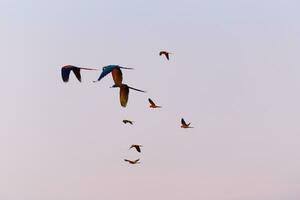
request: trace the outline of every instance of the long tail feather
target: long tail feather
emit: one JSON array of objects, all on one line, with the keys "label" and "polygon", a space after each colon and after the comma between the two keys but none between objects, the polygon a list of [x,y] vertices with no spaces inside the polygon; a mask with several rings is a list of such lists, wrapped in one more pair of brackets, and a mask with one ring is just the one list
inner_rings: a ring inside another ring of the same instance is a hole
[{"label": "long tail feather", "polygon": [[128,86],[129,88],[137,91],[146,93],[146,91],[145,91],[131,87]]}]

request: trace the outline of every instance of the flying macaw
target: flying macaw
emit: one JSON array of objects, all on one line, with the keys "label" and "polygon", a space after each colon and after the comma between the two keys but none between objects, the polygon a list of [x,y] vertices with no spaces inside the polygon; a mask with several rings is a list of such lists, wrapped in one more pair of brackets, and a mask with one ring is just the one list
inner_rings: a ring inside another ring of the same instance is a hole
[{"label": "flying macaw", "polygon": [[142,145],[134,144],[130,146],[132,147],[129,148],[130,151],[131,148],[135,148],[140,154],[141,150],[141,147],[144,147]]},{"label": "flying macaw", "polygon": [[195,127],[190,127],[190,124],[192,123],[188,123],[188,125],[182,117],[181,122],[181,128],[193,128]]},{"label": "flying macaw", "polygon": [[84,68],[71,65],[66,65],[61,68],[61,73],[62,79],[64,82],[68,82],[69,80],[70,73],[72,70],[79,82],[81,82],[81,76],[80,71],[81,69],[86,70],[98,70],[96,69],[88,68]]},{"label": "flying macaw", "polygon": [[164,56],[168,59],[166,60],[169,60],[169,54],[173,54],[172,53],[165,51],[160,51],[159,55],[161,56],[162,55],[166,55]]},{"label": "flying macaw", "polygon": [[161,108],[161,106],[156,105],[149,97],[148,100],[150,104],[150,106],[148,107],[153,108]]},{"label": "flying macaw", "polygon": [[129,124],[133,125],[133,121],[125,119],[123,121],[124,124],[130,123]]},{"label": "flying macaw", "polygon": [[134,160],[134,161],[126,159],[123,160],[131,164],[140,164],[139,160],[141,159]]},{"label": "flying macaw", "polygon": [[140,90],[129,86],[125,84],[121,83],[122,84],[115,84],[111,87],[114,88],[119,87],[120,89],[119,95],[120,103],[122,107],[126,107],[128,100],[129,93],[129,89],[132,89],[140,92],[144,92],[144,93],[147,91]]},{"label": "flying macaw", "polygon": [[121,67],[123,66],[115,65],[107,65],[109,66],[104,66],[102,72],[99,77],[97,81],[93,81],[95,82],[99,81],[108,74],[111,73],[112,73],[112,76],[114,81],[116,85],[120,85],[122,84],[123,76],[122,78],[122,73],[121,69],[130,69],[130,70],[134,68]]}]

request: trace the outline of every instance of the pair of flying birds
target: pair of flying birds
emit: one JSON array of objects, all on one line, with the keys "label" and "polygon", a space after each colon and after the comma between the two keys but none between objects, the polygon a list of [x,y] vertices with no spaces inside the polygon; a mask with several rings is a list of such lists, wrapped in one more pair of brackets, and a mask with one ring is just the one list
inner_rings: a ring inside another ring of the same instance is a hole
[{"label": "pair of flying birds", "polygon": [[[131,148],[135,148],[137,152],[141,153],[141,147],[144,147],[141,145],[137,144],[133,144],[129,149],[130,151]],[[140,164],[139,160],[141,159],[132,160],[124,159],[124,161],[129,163],[130,164]]]},{"label": "pair of flying birds", "polygon": [[[126,84],[123,83],[123,75],[121,69],[126,69],[131,70],[134,68],[121,67],[123,66],[115,65],[109,65],[102,68],[102,72],[99,77],[97,81],[93,82],[98,82],[108,74],[111,73],[114,81],[114,86],[113,84],[112,88],[116,88],[117,87],[120,89],[119,94],[120,103],[122,107],[126,107],[127,105],[128,100],[129,92],[130,89],[141,92],[145,92],[145,91],[131,87]],[[71,70],[73,72],[79,81],[81,82],[81,77],[80,70],[98,70],[96,69],[79,67],[71,65],[65,65],[67,66],[63,66],[61,72],[62,78],[64,82],[68,82]]]}]

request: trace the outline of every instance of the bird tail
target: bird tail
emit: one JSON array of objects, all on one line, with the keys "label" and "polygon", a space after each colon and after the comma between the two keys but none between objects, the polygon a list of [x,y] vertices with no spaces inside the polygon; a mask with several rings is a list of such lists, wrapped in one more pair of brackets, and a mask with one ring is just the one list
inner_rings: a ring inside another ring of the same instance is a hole
[{"label": "bird tail", "polygon": [[89,70],[98,70],[100,69],[90,68],[86,68],[80,67],[80,69]]},{"label": "bird tail", "polygon": [[129,88],[140,92],[145,92],[143,93],[147,92],[145,91],[131,87],[128,86]]},{"label": "bird tail", "polygon": [[122,67],[120,65],[120,68],[125,69],[133,70],[135,68]]}]

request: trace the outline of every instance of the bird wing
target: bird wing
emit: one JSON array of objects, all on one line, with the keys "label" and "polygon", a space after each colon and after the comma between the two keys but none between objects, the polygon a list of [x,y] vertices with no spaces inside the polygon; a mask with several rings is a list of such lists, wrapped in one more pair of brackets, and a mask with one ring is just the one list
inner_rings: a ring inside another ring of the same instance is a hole
[{"label": "bird wing", "polygon": [[118,86],[122,84],[123,77],[122,76],[122,72],[120,68],[114,68],[112,71],[112,75],[115,85],[119,85]]},{"label": "bird wing", "polygon": [[182,117],[181,122],[184,126],[188,126],[187,125],[184,119]]},{"label": "bird wing", "polygon": [[81,82],[81,79],[80,68],[76,67],[73,67],[72,70],[74,73],[77,79]]},{"label": "bird wing", "polygon": [[120,88],[119,99],[120,97],[120,103],[122,107],[126,107],[128,101],[129,91],[129,87],[125,85],[122,85]]},{"label": "bird wing", "polygon": [[140,153],[141,151],[139,146],[137,144],[135,147],[138,152]]},{"label": "bird wing", "polygon": [[124,161],[129,162],[131,161],[127,159],[123,159],[125,160]]},{"label": "bird wing", "polygon": [[169,59],[169,53],[166,52],[165,55],[167,59],[168,61]]},{"label": "bird wing", "polygon": [[99,81],[104,77],[111,72],[112,72],[113,69],[118,67],[118,65],[110,65],[103,67],[102,73],[100,75],[97,81]]},{"label": "bird wing", "polygon": [[62,67],[61,69],[61,73],[62,79],[64,82],[68,82],[69,80],[69,78],[70,72],[72,68],[66,67]]},{"label": "bird wing", "polygon": [[148,99],[149,103],[153,106],[155,106],[155,104],[149,97]]},{"label": "bird wing", "polygon": [[161,56],[161,55],[165,53],[162,51],[160,51],[159,55]]},{"label": "bird wing", "polygon": [[135,163],[139,161],[141,159],[138,159],[134,161]]}]

